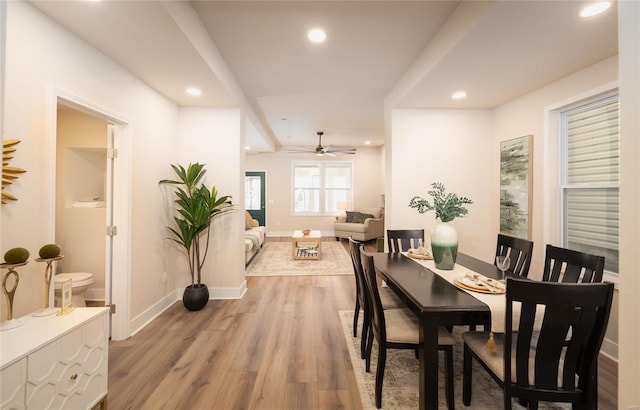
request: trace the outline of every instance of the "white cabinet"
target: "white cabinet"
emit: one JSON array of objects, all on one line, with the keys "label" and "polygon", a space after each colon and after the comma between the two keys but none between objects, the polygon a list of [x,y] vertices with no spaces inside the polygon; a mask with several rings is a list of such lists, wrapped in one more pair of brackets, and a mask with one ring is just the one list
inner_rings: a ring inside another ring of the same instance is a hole
[{"label": "white cabinet", "polygon": [[26,365],[27,359],[23,358],[12,364],[3,368],[0,372],[0,409],[25,409],[25,399]]},{"label": "white cabinet", "polygon": [[2,395],[0,399],[1,409],[90,409],[106,397],[108,374],[108,308],[78,308],[66,316],[31,317],[20,319],[25,321],[23,326],[2,333],[2,370]]}]

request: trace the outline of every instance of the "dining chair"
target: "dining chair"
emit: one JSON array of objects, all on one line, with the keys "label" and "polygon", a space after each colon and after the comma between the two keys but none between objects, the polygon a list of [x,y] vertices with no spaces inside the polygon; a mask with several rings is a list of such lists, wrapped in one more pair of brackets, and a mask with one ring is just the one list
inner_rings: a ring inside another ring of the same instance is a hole
[{"label": "dining chair", "polygon": [[[356,283],[356,297],[353,326],[353,336],[357,337],[357,327],[360,311],[363,310],[363,320],[361,338],[361,358],[365,360],[366,346],[366,342],[370,332],[369,332],[371,320],[371,305],[367,291],[361,261],[361,247],[364,244],[349,237],[349,247]],[[405,307],[405,305],[399,297],[387,286],[379,290],[384,309]]]},{"label": "dining chair", "polygon": [[424,246],[424,229],[400,230],[392,230],[388,229],[387,232],[388,248],[390,253],[395,253],[407,251],[410,248],[416,248],[420,246]]},{"label": "dining chair", "polygon": [[[516,276],[527,277],[529,272],[531,261],[534,242],[524,239],[510,236],[498,233],[496,251],[496,256],[508,256],[510,259],[510,264],[506,272]],[[493,264],[496,264],[495,259]]]},{"label": "dining chair", "polygon": [[605,261],[605,257],[590,254],[573,250],[547,245],[545,252],[545,261],[542,280],[553,282],[590,283],[602,282]]},{"label": "dining chair", "polygon": [[[462,336],[464,344],[463,373],[463,403],[467,406],[471,404],[472,382],[472,359],[476,358],[503,390],[504,409],[511,409],[512,397],[528,402],[531,409],[536,409],[538,401],[569,402],[576,408],[597,409],[597,358],[602,344],[610,314],[614,285],[610,283],[592,283],[586,284],[543,282],[507,277],[505,334],[495,335],[496,351],[490,351],[486,345],[489,332],[465,332]],[[536,319],[536,310],[545,309],[541,321]]]},{"label": "dining chair", "polygon": [[[419,351],[420,347],[419,334],[419,319],[408,309],[383,309],[372,256],[361,251],[364,279],[372,308],[371,323],[370,331],[372,335],[367,341],[366,364],[366,370],[369,371],[371,353],[374,337],[378,345],[378,357],[376,370],[375,399],[377,409],[382,407],[382,390],[387,349],[410,349]],[[453,387],[453,338],[449,332],[443,328],[439,328],[438,335],[438,349],[445,352],[445,385],[447,408],[454,410]]]}]

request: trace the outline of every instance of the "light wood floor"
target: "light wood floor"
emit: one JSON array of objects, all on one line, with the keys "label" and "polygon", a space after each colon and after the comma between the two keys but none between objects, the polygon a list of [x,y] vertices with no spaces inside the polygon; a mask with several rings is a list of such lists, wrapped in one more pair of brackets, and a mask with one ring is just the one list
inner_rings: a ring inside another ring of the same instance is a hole
[{"label": "light wood floor", "polygon": [[[179,301],[134,336],[124,341],[111,342],[109,350],[109,384],[108,405],[110,409],[306,409],[362,409],[359,394],[337,311],[354,309],[355,285],[353,276],[300,276],[296,277],[247,277],[248,291],[242,300],[210,301],[201,312],[188,312]],[[608,359],[600,371],[600,409],[616,409],[617,366]],[[367,250],[375,251],[375,242],[367,244]]]}]

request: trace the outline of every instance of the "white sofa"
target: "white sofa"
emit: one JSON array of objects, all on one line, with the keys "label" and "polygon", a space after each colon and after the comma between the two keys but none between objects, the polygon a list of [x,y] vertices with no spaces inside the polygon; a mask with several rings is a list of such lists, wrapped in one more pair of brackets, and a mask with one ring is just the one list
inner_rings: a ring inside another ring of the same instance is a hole
[{"label": "white sofa", "polygon": [[247,222],[245,225],[245,265],[247,265],[258,252],[264,243],[266,235],[266,226],[258,226],[258,221],[249,217]]},{"label": "white sofa", "polygon": [[382,237],[384,237],[384,216],[382,208],[360,208],[356,207],[352,212],[358,212],[362,214],[366,214],[373,215],[373,218],[366,218],[363,223],[346,222],[346,216],[338,216],[334,225],[334,234],[337,241],[341,238],[347,238],[351,237],[355,240],[362,241],[366,241]]}]

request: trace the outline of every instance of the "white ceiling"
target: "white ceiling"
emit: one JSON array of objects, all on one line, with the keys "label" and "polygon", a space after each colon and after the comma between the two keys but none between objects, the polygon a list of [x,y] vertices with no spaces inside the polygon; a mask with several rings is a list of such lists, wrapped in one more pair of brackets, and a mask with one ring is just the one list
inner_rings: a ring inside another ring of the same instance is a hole
[{"label": "white ceiling", "polygon": [[[317,146],[316,130],[324,130],[323,145],[359,147],[368,139],[376,146],[384,143],[384,106],[397,107],[490,109],[617,53],[617,4],[602,15],[584,21],[577,14],[587,1],[304,1],[46,1],[29,2],[180,106],[247,107],[252,125],[246,142],[256,151],[266,151],[292,145]],[[318,45],[307,42],[306,31],[317,26],[327,30],[327,42]],[[200,86],[204,95],[193,98],[184,93],[187,86]],[[466,100],[454,101],[449,96],[459,88],[468,92]]]}]

